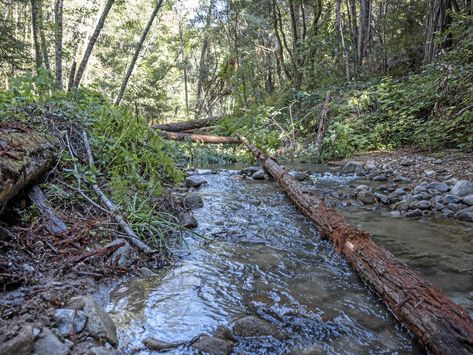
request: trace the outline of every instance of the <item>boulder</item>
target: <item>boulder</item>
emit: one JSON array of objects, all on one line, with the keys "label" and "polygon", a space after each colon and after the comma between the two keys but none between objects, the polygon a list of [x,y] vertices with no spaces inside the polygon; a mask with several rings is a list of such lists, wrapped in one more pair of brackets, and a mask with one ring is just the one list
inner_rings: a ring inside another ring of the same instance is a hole
[{"label": "boulder", "polygon": [[293,170],[294,171],[289,171],[288,174],[289,175],[294,179],[298,181],[303,181],[307,179],[307,174],[305,174],[305,173]]},{"label": "boulder", "polygon": [[184,213],[181,217],[179,222],[182,227],[187,228],[193,228],[197,227],[198,223],[197,219],[190,213]]},{"label": "boulder", "polygon": [[154,351],[158,351],[158,352],[172,349],[176,348],[181,345],[179,344],[181,343],[171,343],[158,340],[151,337],[147,337],[147,338],[143,340],[143,344],[149,349]]},{"label": "boulder", "polygon": [[405,217],[411,218],[412,217],[418,217],[422,216],[422,211],[420,209],[417,209],[409,211],[405,214]]},{"label": "boulder", "polygon": [[233,349],[232,345],[229,341],[215,337],[211,336],[206,336],[201,336],[193,345],[191,346],[200,352],[207,354],[218,355],[227,355],[231,353]]},{"label": "boulder", "polygon": [[462,209],[463,206],[461,204],[457,203],[449,203],[446,205],[446,209],[447,208],[452,211],[455,212],[456,212]]},{"label": "boulder", "polygon": [[432,207],[437,210],[441,210],[445,208],[445,207],[442,203],[438,202],[435,202],[434,206]]},{"label": "boulder", "polygon": [[473,194],[471,195],[465,196],[463,199],[463,203],[469,206],[473,206]]},{"label": "boulder", "polygon": [[55,317],[56,325],[61,336],[68,336],[71,334],[77,334],[81,332],[84,328],[87,321],[87,316],[83,311],[71,309],[56,309],[54,316]]},{"label": "boulder", "polygon": [[461,210],[457,212],[454,216],[457,219],[470,222],[473,222],[473,206]]},{"label": "boulder", "polygon": [[388,204],[389,203],[389,199],[386,195],[379,193],[375,192],[374,194],[376,198],[384,204]]},{"label": "boulder", "polygon": [[438,190],[439,192],[444,193],[449,191],[450,190],[450,186],[447,184],[443,182],[432,182],[426,185],[427,190],[430,189]]},{"label": "boulder", "polygon": [[36,355],[64,355],[69,354],[70,350],[65,344],[61,342],[57,336],[48,328],[43,328],[39,338],[35,341],[34,346],[33,353]]},{"label": "boulder", "polygon": [[416,200],[426,200],[430,198],[431,197],[429,193],[425,192],[420,192],[420,193],[413,195],[412,198]]},{"label": "boulder", "polygon": [[194,194],[188,194],[183,200],[183,206],[188,209],[194,209],[203,207],[203,202],[202,198],[198,195]]},{"label": "boulder", "polygon": [[264,320],[254,316],[244,316],[236,321],[233,326],[232,330],[235,335],[243,337],[266,336],[277,336],[277,329],[270,323]]},{"label": "boulder", "polygon": [[260,170],[262,168],[259,166],[251,166],[242,170],[241,171],[242,174],[245,175],[251,175],[256,172]]},{"label": "boulder", "polygon": [[371,192],[366,190],[363,190],[357,193],[357,199],[365,204],[373,204],[377,202],[377,199],[375,195]]},{"label": "boulder", "polygon": [[117,346],[118,342],[117,333],[115,325],[109,315],[104,311],[102,307],[91,298],[89,297],[84,297],[84,306],[83,311],[87,316],[88,320],[86,325],[86,329],[91,336],[98,339],[103,339],[107,341],[112,345]]},{"label": "boulder", "polygon": [[414,160],[410,159],[403,159],[400,163],[400,165],[405,167],[412,166],[416,164]]},{"label": "boulder", "polygon": [[393,201],[399,200],[401,196],[405,195],[406,193],[406,192],[403,188],[399,188],[397,189],[388,195],[388,198]]},{"label": "boulder", "polygon": [[369,186],[365,185],[358,185],[354,190],[355,194],[356,194],[362,191],[371,191],[371,188]]},{"label": "boulder", "polygon": [[393,208],[398,211],[407,211],[409,209],[409,205],[407,201],[400,201],[393,205]]},{"label": "boulder", "polygon": [[25,355],[29,355],[33,349],[33,344],[34,340],[32,327],[28,326],[23,326],[16,336],[3,343],[0,344],[0,354]]},{"label": "boulder", "polygon": [[186,178],[185,183],[186,187],[189,188],[194,187],[192,188],[197,188],[206,183],[206,181],[193,176],[191,176]]},{"label": "boulder", "polygon": [[266,174],[264,170],[265,169],[259,169],[259,170],[252,174],[251,177],[255,180],[264,180],[266,178]]},{"label": "boulder", "polygon": [[416,186],[413,191],[414,194],[418,194],[422,192],[427,192],[427,188],[426,185],[428,184],[420,184]]},{"label": "boulder", "polygon": [[343,172],[346,173],[364,173],[366,172],[363,166],[363,164],[357,161],[348,161],[343,167]]},{"label": "boulder", "polygon": [[461,180],[457,182],[456,182],[454,186],[451,189],[451,193],[454,195],[461,196],[465,196],[473,194],[473,182],[471,181],[465,180]]},{"label": "boulder", "polygon": [[446,195],[442,198],[442,202],[446,204],[453,203],[457,203],[461,202],[462,199],[458,196],[449,194],[447,195]]}]

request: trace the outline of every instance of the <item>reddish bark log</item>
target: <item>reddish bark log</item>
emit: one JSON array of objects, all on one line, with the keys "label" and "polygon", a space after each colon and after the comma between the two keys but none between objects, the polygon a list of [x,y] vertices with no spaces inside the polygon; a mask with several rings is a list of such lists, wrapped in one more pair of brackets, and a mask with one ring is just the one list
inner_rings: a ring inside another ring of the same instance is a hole
[{"label": "reddish bark log", "polygon": [[172,132],[168,132],[164,131],[160,134],[165,138],[170,140],[179,141],[188,141],[205,143],[210,144],[240,144],[241,142],[239,138],[234,137],[230,137],[209,135],[190,134],[186,133]]},{"label": "reddish bark log", "polygon": [[171,132],[180,132],[210,126],[214,124],[219,121],[222,117],[220,116],[198,120],[188,121],[163,124],[152,125],[151,128],[159,129],[164,131]]},{"label": "reddish bark log", "polygon": [[248,142],[243,136],[239,138],[275,179],[299,209],[316,224],[322,235],[333,243],[337,251],[344,254],[352,266],[364,281],[380,296],[396,318],[404,324],[417,338],[420,344],[434,354],[473,354],[473,321],[466,310],[454,303],[440,290],[435,287],[386,250],[374,243],[369,234],[358,229],[351,225],[347,219],[335,210],[324,205],[321,199],[312,191],[307,190],[302,184],[292,178],[276,161]]}]

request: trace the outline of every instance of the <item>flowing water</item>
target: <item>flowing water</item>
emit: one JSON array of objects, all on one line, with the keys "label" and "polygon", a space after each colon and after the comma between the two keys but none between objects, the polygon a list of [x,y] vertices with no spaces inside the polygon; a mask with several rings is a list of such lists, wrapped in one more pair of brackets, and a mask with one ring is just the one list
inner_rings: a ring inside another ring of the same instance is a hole
[{"label": "flowing water", "polygon": [[[155,277],[129,280],[111,291],[108,309],[118,328],[121,346],[127,352],[148,353],[142,347],[142,340],[149,336],[167,342],[187,342],[201,334],[212,334],[220,324],[230,328],[235,319],[246,314],[258,316],[276,325],[281,332],[281,337],[259,337],[239,339],[234,349],[239,354],[333,353],[400,354],[421,352],[414,340],[394,319],[378,297],[367,289],[341,256],[336,255],[329,242],[322,240],[316,229],[290,202],[275,182],[246,180],[228,172],[201,176],[209,183],[198,190],[204,201],[204,207],[194,211],[200,225],[196,231],[209,239],[203,240],[191,235],[185,237],[190,249],[176,251],[181,254],[176,265]],[[426,219],[419,221],[389,218],[378,211],[368,211],[358,206],[350,206],[341,209],[355,224],[371,232],[376,240],[450,295],[453,299],[473,313],[473,262],[472,227],[446,220]],[[320,193],[343,193],[354,177],[319,172],[316,187]],[[193,353],[192,348],[183,346],[168,352],[174,354]],[[331,170],[323,166],[322,171]]]}]

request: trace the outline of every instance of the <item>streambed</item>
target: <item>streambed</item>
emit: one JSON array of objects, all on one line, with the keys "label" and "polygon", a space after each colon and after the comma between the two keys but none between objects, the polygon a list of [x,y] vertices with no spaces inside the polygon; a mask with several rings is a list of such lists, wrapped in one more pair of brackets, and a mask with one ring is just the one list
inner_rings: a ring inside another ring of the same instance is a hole
[{"label": "streambed", "polygon": [[[368,290],[350,268],[345,260],[334,252],[329,242],[322,240],[314,226],[299,213],[275,182],[242,179],[230,172],[201,176],[209,183],[198,190],[204,201],[204,207],[193,211],[199,223],[196,231],[211,240],[203,240],[191,235],[185,236],[189,248],[175,251],[181,255],[176,265],[155,277],[129,280],[117,286],[111,293],[108,309],[119,330],[121,348],[126,352],[149,353],[143,347],[142,341],[149,337],[172,343],[187,342],[201,334],[211,334],[221,325],[231,328],[234,321],[246,313],[267,320],[278,328],[282,337],[266,337],[238,338],[233,351],[237,353],[334,353],[417,353],[421,352],[412,338],[393,318],[377,296]],[[427,218],[419,220],[393,219],[378,211],[370,211],[355,205],[340,208],[355,224],[371,232],[376,240],[443,290],[458,303],[473,313],[472,226],[444,219]],[[312,186],[322,193],[334,190],[342,193],[356,177],[349,175],[339,175],[329,167],[318,166],[316,170],[317,184]],[[167,352],[175,354],[193,353],[192,348],[184,345]]]}]

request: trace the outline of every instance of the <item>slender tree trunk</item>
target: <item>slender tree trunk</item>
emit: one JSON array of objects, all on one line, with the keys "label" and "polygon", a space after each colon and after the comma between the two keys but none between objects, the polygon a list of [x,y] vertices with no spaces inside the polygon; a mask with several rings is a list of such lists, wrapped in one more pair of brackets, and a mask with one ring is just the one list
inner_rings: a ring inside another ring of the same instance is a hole
[{"label": "slender tree trunk", "polygon": [[41,46],[43,61],[45,68],[49,71],[51,71],[50,60],[49,61],[48,48],[47,43],[44,31],[44,22],[42,5],[42,1],[38,0],[39,5],[38,7],[39,31],[41,42]]},{"label": "slender tree trunk", "polygon": [[35,51],[35,61],[37,73],[43,62],[42,57],[39,31],[39,0],[31,0],[32,14],[32,29],[33,39]]},{"label": "slender tree trunk", "polygon": [[188,84],[187,63],[187,59],[185,49],[183,35],[183,27],[182,22],[179,27],[180,45],[181,49],[181,53],[183,65],[183,75],[184,85],[185,95],[186,113],[186,117],[189,113],[189,103]]},{"label": "slender tree trunk", "polygon": [[79,86],[86,67],[91,55],[93,49],[103,27],[106,19],[113,5],[115,0],[107,0],[104,8],[100,16],[94,31],[89,41],[78,69],[75,77],[73,87],[77,87]]},{"label": "slender tree trunk", "polygon": [[56,79],[55,81],[57,90],[63,90],[63,81],[62,77],[63,73],[62,66],[62,47],[63,25],[63,19],[62,21],[63,13],[63,0],[56,0],[55,7],[55,52],[56,74]]},{"label": "slender tree trunk", "polygon": [[162,4],[163,0],[157,0],[155,7],[147,24],[141,35],[139,42],[137,43],[134,55],[128,68],[120,88],[120,90],[114,103],[115,105],[119,105],[121,101],[127,85],[135,66],[147,35]]},{"label": "slender tree trunk", "polygon": [[329,102],[330,104],[331,95],[330,91],[326,93],[322,106],[319,118],[318,128],[317,132],[315,148],[314,155],[318,158],[320,157],[324,139],[325,133],[328,123],[330,109]]},{"label": "slender tree trunk", "polygon": [[71,66],[68,79],[68,83],[67,90],[70,91],[74,86],[74,80],[76,71],[77,63],[78,62],[74,61],[73,62]]},{"label": "slender tree trunk", "polygon": [[435,38],[440,34],[444,33],[450,24],[451,20],[448,11],[452,8],[452,4],[451,0],[432,0],[428,2],[428,9],[427,20],[425,28],[424,55],[424,63],[427,64],[431,63],[435,57],[439,49],[435,42]]}]

